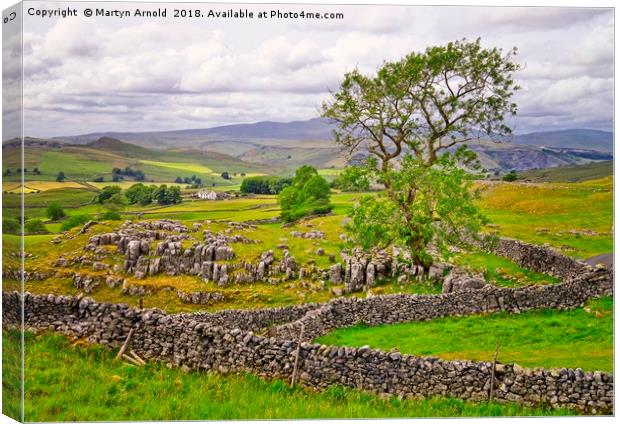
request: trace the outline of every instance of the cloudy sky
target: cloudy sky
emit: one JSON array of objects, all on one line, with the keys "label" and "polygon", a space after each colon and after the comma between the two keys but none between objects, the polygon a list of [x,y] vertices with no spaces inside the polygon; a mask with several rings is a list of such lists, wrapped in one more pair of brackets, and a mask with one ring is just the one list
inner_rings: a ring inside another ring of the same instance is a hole
[{"label": "cloudy sky", "polygon": [[[514,123],[515,132],[569,128],[613,129],[613,12],[609,9],[509,8],[372,6],[339,6],[259,5],[248,8],[257,12],[263,10],[310,11],[327,10],[344,13],[344,20],[320,21],[288,20],[174,19],[170,9],[166,19],[116,18],[84,18],[81,11],[90,5],[73,3],[81,17],[64,19],[26,17],[24,21],[24,84],[25,134],[33,136],[57,136],[102,131],[150,131],[208,127],[265,120],[286,121],[316,117],[321,103],[338,85],[343,73],[356,67],[371,73],[382,61],[397,59],[411,51],[465,37],[471,39],[481,37],[484,45],[520,49],[517,59],[524,67],[516,77],[523,89],[516,98],[520,114]],[[132,6],[106,3],[108,9],[158,8],[161,4],[136,4]],[[224,10],[227,6],[191,4],[189,8]],[[63,7],[58,3],[26,4],[49,9]]]}]

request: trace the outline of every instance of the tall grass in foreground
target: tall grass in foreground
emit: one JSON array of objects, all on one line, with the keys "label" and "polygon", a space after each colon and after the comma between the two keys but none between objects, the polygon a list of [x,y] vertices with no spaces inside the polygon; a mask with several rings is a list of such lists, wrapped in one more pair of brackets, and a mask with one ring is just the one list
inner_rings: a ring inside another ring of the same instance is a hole
[{"label": "tall grass in foreground", "polygon": [[[47,334],[37,336],[26,334],[26,421],[162,420],[328,418],[496,416],[565,415],[570,411],[539,408],[526,408],[511,404],[504,405],[483,403],[477,404],[450,398],[438,398],[415,400],[384,399],[358,391],[336,387],[320,392],[299,388],[291,389],[283,380],[266,381],[248,374],[224,376],[213,373],[197,372],[185,373],[177,369],[169,369],[160,363],[150,363],[141,369],[113,360],[115,354],[98,346],[85,346],[79,343],[71,344],[63,336]],[[2,342],[10,343],[17,333],[5,331]]]}]

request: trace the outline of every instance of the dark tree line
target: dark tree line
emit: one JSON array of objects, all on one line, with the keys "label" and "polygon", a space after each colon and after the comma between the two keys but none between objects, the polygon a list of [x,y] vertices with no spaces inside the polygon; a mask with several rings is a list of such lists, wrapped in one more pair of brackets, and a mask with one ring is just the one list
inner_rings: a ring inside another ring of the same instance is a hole
[{"label": "dark tree line", "polygon": [[143,171],[138,169],[134,169],[128,166],[123,169],[116,167],[112,169],[112,181],[117,182],[124,179],[126,177],[132,178],[136,181],[143,181],[147,178]]},{"label": "dark tree line", "polygon": [[240,191],[244,193],[261,194],[279,194],[283,189],[291,184],[292,180],[289,178],[282,178],[274,176],[257,176],[253,177],[249,177],[244,179],[240,187]]}]

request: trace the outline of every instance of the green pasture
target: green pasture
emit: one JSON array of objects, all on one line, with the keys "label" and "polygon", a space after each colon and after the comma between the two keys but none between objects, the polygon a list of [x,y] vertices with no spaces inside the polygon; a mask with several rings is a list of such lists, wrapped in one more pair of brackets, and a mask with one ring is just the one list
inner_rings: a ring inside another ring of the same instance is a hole
[{"label": "green pasture", "polygon": [[404,353],[426,356],[437,356],[444,359],[465,359],[491,361],[498,343],[500,347],[498,359],[504,363],[517,363],[525,367],[543,367],[547,368],[562,367],[613,372],[613,301],[611,296],[588,302],[586,307],[568,311],[551,310],[531,311],[515,314],[503,313],[462,317],[450,317],[425,321],[369,327],[362,325],[339,329],[317,339],[318,343],[351,346],[367,346],[387,350],[395,347]]},{"label": "green pasture", "polygon": [[[159,363],[150,363],[143,367],[136,367],[114,359],[115,353],[98,346],[87,345],[82,342],[71,343],[60,335],[45,334],[36,336],[28,332],[25,336],[25,368],[26,381],[25,420],[33,421],[207,420],[252,419],[295,419],[431,417],[569,415],[570,411],[520,407],[514,404],[473,403],[451,398],[434,398],[419,400],[384,399],[358,391],[335,386],[320,392],[299,387],[291,388],[288,383],[280,380],[267,381],[248,374],[224,376],[209,372],[184,372],[178,369],[170,369]],[[3,378],[5,407],[13,404],[11,382]],[[3,332],[3,345],[17,342],[18,332]],[[5,351],[10,357],[4,360],[17,362],[17,352]]]},{"label": "green pasture", "polygon": [[502,183],[483,186],[480,206],[491,222],[493,230],[501,235],[537,244],[549,244],[559,249],[569,256],[584,258],[613,251],[612,229],[613,221],[613,180],[609,178],[579,183],[544,183],[540,184],[514,183]]}]

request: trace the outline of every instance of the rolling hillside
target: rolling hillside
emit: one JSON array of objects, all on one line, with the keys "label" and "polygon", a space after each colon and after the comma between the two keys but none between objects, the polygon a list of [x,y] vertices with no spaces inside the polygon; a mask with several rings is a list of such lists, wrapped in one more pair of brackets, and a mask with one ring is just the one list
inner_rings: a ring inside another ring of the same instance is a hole
[{"label": "rolling hillside", "polygon": [[[60,137],[56,138],[65,142],[83,144],[93,147],[92,143],[102,137],[111,137],[145,148],[171,152],[167,149],[184,147],[196,151],[216,152],[241,161],[267,167],[275,173],[286,174],[302,164],[310,164],[320,168],[343,167],[346,162],[332,140],[333,125],[326,120],[317,118],[308,120],[282,123],[272,122],[232,125],[203,129],[194,129],[162,132],[102,133]],[[471,143],[470,147],[477,152],[484,167],[492,171],[520,170],[578,165],[599,161],[611,160],[613,156],[613,134],[609,132],[581,129],[560,130],[516,135],[502,143],[483,140]]]},{"label": "rolling hillside", "polygon": [[111,137],[131,142],[135,144],[152,147],[173,146],[198,146],[210,141],[245,141],[243,142],[278,140],[303,141],[331,141],[333,127],[327,120],[316,118],[304,121],[280,122],[265,121],[249,124],[240,124],[201,129],[192,129],[157,132],[108,132],[56,137],[56,139],[77,144],[86,144],[102,137]]},{"label": "rolling hillside", "polygon": [[558,148],[568,148],[594,150],[606,152],[613,152],[613,133],[603,131],[584,129],[572,129],[568,130],[543,132],[537,132],[513,136],[514,143],[535,146],[540,146]]},{"label": "rolling hillside", "polygon": [[574,166],[558,167],[523,171],[518,173],[519,179],[536,182],[579,182],[604,178],[613,175],[613,161],[603,161],[601,162],[595,162],[583,165]]},{"label": "rolling hillside", "polygon": [[[263,165],[244,162],[237,158],[222,153],[201,150],[187,149],[152,150],[131,144],[109,137],[103,137],[84,145],[76,145],[29,138],[25,140],[25,181],[53,181],[59,172],[64,172],[68,180],[83,181],[92,181],[99,177],[111,182],[113,168],[123,168],[141,169],[146,175],[146,182],[172,182],[178,177],[184,178],[194,175],[201,178],[206,185],[231,185],[233,181],[223,179],[220,174],[227,170],[231,175],[243,173],[250,175],[269,172]],[[3,173],[10,169],[10,174],[4,176],[4,181],[19,181],[19,175],[16,171],[19,166],[20,147],[19,143],[11,142],[3,144]],[[39,169],[37,174],[33,168]]]}]

